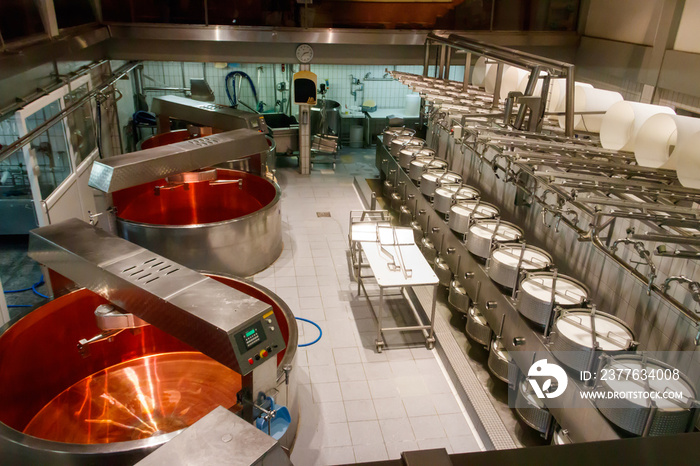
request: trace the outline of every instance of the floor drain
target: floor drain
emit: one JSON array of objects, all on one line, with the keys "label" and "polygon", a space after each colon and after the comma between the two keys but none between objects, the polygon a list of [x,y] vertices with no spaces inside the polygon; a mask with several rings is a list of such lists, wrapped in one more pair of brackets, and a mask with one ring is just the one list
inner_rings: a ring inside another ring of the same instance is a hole
[{"label": "floor drain", "polygon": [[331,213],[329,212],[316,212],[317,217],[331,217]]}]

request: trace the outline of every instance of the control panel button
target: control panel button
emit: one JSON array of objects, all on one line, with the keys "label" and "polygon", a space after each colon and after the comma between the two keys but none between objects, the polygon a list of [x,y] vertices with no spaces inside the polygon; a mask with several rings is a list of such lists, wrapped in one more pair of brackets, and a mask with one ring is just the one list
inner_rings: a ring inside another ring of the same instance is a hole
[{"label": "control panel button", "polygon": [[271,347],[267,347],[267,351],[268,353],[272,352],[272,348]]},{"label": "control panel button", "polygon": [[265,350],[261,350],[260,352],[260,356],[263,357],[263,358],[268,356],[268,352]]},{"label": "control panel button", "polygon": [[261,355],[260,354],[256,354],[255,357],[256,360],[260,360],[261,359]]},{"label": "control panel button", "polygon": [[250,365],[254,364],[254,362],[253,358],[249,358],[248,361]]}]

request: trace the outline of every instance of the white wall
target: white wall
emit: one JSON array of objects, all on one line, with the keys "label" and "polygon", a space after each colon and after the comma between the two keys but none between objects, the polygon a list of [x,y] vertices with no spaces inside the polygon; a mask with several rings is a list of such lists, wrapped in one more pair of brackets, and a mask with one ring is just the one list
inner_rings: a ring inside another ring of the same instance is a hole
[{"label": "white wall", "polygon": [[685,0],[684,7],[674,45],[674,50],[696,53],[700,53],[700,0]]},{"label": "white wall", "polygon": [[[328,81],[330,89],[325,98],[340,102],[342,106],[360,106],[364,100],[374,100],[379,108],[404,108],[406,95],[410,92],[407,87],[396,81],[365,81],[365,76],[370,72],[370,78],[382,78],[387,67],[383,66],[319,65],[311,64],[311,71],[317,74],[319,85]],[[286,77],[281,70],[281,65],[230,64],[224,69],[216,68],[213,63],[206,63],[206,78],[215,95],[217,104],[230,105],[224,86],[225,76],[232,71],[243,71],[251,77],[256,87],[259,99],[265,103],[264,112],[273,109],[275,102],[273,65],[276,71],[277,82],[285,81]],[[144,74],[156,80],[157,84],[148,79],[144,79],[144,86],[149,87],[165,86],[170,87],[183,87],[182,72],[180,62],[151,62],[144,62]],[[201,63],[185,63],[185,80],[184,87],[189,87],[189,78],[203,78],[204,70]],[[254,106],[254,100],[249,86],[245,82],[241,87],[240,99],[249,105]],[[355,99],[351,94],[350,76],[360,79],[364,86],[364,92],[358,92]],[[396,70],[418,74],[422,73],[422,66],[397,66]],[[453,66],[451,70],[452,79],[461,80],[463,73],[463,66]],[[149,100],[154,96],[169,93],[152,91],[147,93]],[[258,68],[262,68],[259,87],[257,76]],[[277,99],[281,100],[284,94],[278,93]],[[289,92],[285,92],[284,97],[289,98]],[[294,71],[298,71],[298,65],[294,65]],[[244,106],[238,108],[245,110]]]},{"label": "white wall", "polygon": [[585,28],[585,35],[593,37],[645,45],[652,45],[656,34],[663,5],[663,0],[591,0]]}]

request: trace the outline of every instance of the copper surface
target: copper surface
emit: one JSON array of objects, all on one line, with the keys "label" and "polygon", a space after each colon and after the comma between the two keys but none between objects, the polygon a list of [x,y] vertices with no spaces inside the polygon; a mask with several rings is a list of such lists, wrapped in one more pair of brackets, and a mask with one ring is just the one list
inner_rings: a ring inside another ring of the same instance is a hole
[{"label": "copper surface", "polygon": [[207,181],[175,185],[169,184],[164,180],[144,184],[113,193],[113,200],[119,217],[125,220],[148,224],[179,226],[219,222],[238,218],[252,213],[264,207],[274,200],[276,193],[274,185],[264,178],[241,171],[222,169],[217,169],[217,180],[243,180],[241,187],[236,183],[219,183]]},{"label": "copper surface", "polygon": [[231,407],[236,404],[236,395],[241,388],[241,375],[198,352],[175,352],[142,357],[118,364],[100,371],[81,380],[59,394],[37,413],[24,430],[26,434],[54,441],[83,444],[108,443],[142,439],[178,430],[190,426],[217,406]]},{"label": "copper surface", "polygon": [[191,139],[195,139],[202,136],[194,136],[186,129],[182,129],[154,135],[145,140],[141,144],[141,150],[167,145]]}]

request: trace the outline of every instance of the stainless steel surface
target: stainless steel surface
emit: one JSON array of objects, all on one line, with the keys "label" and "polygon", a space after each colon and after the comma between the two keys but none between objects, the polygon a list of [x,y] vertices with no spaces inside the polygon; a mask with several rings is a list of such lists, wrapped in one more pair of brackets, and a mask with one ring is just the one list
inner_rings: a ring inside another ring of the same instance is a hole
[{"label": "stainless steel surface", "polygon": [[448,298],[448,301],[451,306],[458,311],[466,314],[468,312],[470,303],[470,299],[465,290],[462,286],[458,280],[452,280],[450,283]]},{"label": "stainless steel surface", "polygon": [[415,130],[410,128],[402,127],[388,127],[383,130],[382,137],[382,142],[385,147],[390,148],[392,140],[396,137],[406,136],[410,137],[415,134]]},{"label": "stainless steel surface", "polygon": [[434,156],[435,152],[434,150],[429,148],[424,147],[419,149],[412,148],[402,149],[399,153],[399,165],[405,170],[409,170],[410,164],[416,157],[425,156],[431,157]]},{"label": "stainless steel surface", "polygon": [[420,183],[422,173],[429,169],[445,169],[448,163],[443,160],[437,159],[435,157],[423,156],[421,157],[417,157],[409,163],[409,179]]},{"label": "stainless steel surface", "polygon": [[[250,350],[240,349],[235,340],[237,334],[247,326],[259,321],[262,315],[272,311],[270,305],[235,290],[140,247],[95,228],[76,219],[30,231],[30,257],[67,278],[100,294],[123,310],[130,312],[187,343],[216,360],[242,374],[247,374],[264,360],[255,361],[253,365],[248,364]],[[269,352],[271,356],[283,350],[285,345],[278,328],[267,332],[270,343],[278,346]]]},{"label": "stainless steel surface", "polygon": [[[580,307],[588,298],[588,289],[580,282],[568,276],[557,274],[555,281],[553,273],[548,272],[528,273],[521,283],[518,291],[516,308],[524,317],[537,324],[544,326],[548,323],[554,306],[563,308]],[[553,284],[556,289],[554,296],[554,304],[551,299]]]},{"label": "stainless steel surface", "polygon": [[[116,223],[119,236],[192,269],[226,273],[243,277],[250,276],[270,266],[280,255],[283,249],[281,205],[281,190],[277,184],[261,177],[236,171],[218,170],[227,175],[219,177],[243,180],[241,190],[238,185],[203,187],[212,192],[203,192],[196,186],[188,192],[174,190],[155,195],[149,185],[131,188],[114,195],[115,204],[118,208]],[[139,190],[122,202],[122,197],[134,190]],[[191,209],[192,215],[181,215]],[[130,214],[135,211],[137,216]]]},{"label": "stainless steel surface", "polygon": [[500,338],[494,338],[489,347],[488,367],[492,374],[502,381],[508,383],[509,381],[509,376],[510,356],[503,343]]},{"label": "stainless steel surface", "polygon": [[390,152],[394,157],[398,159],[400,151],[404,149],[421,149],[425,144],[425,140],[414,136],[402,136],[398,135],[391,139],[389,146]]},{"label": "stainless steel surface", "polygon": [[466,334],[473,340],[481,344],[485,347],[489,347],[491,343],[492,331],[488,323],[481,313],[476,308],[471,307],[467,313],[467,318],[465,328]]},{"label": "stainless steel surface", "polygon": [[263,116],[255,113],[238,110],[227,106],[179,96],[168,95],[154,97],[151,106],[151,111],[160,117],[170,117],[198,124],[202,126],[208,126],[221,131],[230,131],[242,128],[267,131]]},{"label": "stainless steel surface", "polygon": [[613,356],[634,351],[636,347],[634,333],[624,321],[606,313],[589,309],[572,309],[563,311],[554,323],[551,338],[551,349],[558,360],[576,371],[595,370],[594,368],[588,367],[592,357],[596,357],[604,353]]},{"label": "stainless steel surface", "polygon": [[491,219],[499,216],[499,209],[495,206],[486,202],[476,201],[463,201],[451,206],[447,215],[449,228],[457,233],[466,234],[472,223],[472,219]]},{"label": "stainless steel surface", "polygon": [[529,384],[527,379],[523,379],[518,385],[517,390],[517,394],[515,402],[515,410],[522,420],[529,426],[542,433],[546,433],[552,421],[552,416],[541,401],[535,395]]},{"label": "stainless steel surface", "polygon": [[470,227],[466,235],[466,239],[467,249],[473,254],[484,259],[489,257],[494,244],[517,241],[521,238],[523,233],[521,228],[511,223],[498,220],[483,220],[477,222]]},{"label": "stainless steel surface", "polygon": [[459,182],[454,184],[444,184],[435,189],[433,197],[433,206],[436,211],[443,214],[447,214],[453,205],[461,202],[478,198],[480,194],[478,190],[470,186],[463,185]]},{"label": "stainless steel surface", "polygon": [[449,287],[452,280],[452,273],[450,269],[449,265],[442,257],[438,256],[435,260],[434,267],[435,274],[437,275],[440,285],[445,287]]},{"label": "stainless steel surface", "polygon": [[166,444],[136,464],[140,466],[172,466],[219,465],[246,466],[272,464],[283,466],[291,464],[278,442],[224,407],[219,406]]},{"label": "stainless steel surface", "polygon": [[[627,391],[638,392],[657,391],[662,392],[669,390],[683,392],[684,400],[656,400],[656,409],[652,409],[651,401],[643,397],[605,400],[596,401],[599,410],[612,423],[627,431],[637,435],[642,435],[648,426],[647,436],[666,435],[686,432],[693,415],[691,408],[695,404],[696,389],[688,377],[681,373],[678,382],[663,379],[647,380],[646,382],[629,380],[610,381],[598,379],[596,383],[596,390],[603,391]],[[600,369],[614,370],[639,369],[658,370],[675,369],[668,364],[640,355],[623,355],[609,360]]]},{"label": "stainless steel surface", "polygon": [[104,192],[112,192],[165,178],[174,174],[191,171],[253,154],[266,152],[269,147],[264,135],[254,130],[239,129],[228,132],[117,156],[94,162],[90,176],[89,185]]},{"label": "stainless steel surface", "polygon": [[[520,317],[509,295],[505,295],[489,278],[482,263],[476,258],[467,252],[462,240],[445,228],[441,228],[438,232],[427,234],[439,242],[444,235],[443,254],[449,249],[454,249],[455,253],[447,256],[447,260],[455,269],[455,279],[473,297],[478,283],[480,287],[479,299],[475,305],[487,319],[492,328],[498,328],[504,314],[507,322],[503,331],[502,340],[518,367],[527,371],[532,362],[530,355],[534,352],[544,355],[552,354],[548,350],[540,331],[533,330],[526,320]],[[581,399],[580,391],[586,389],[570,378],[566,393],[555,399],[547,399],[547,406],[563,427],[569,430],[571,438],[576,442],[590,441],[620,438],[618,434],[598,411],[590,400]],[[406,181],[407,195],[414,195],[415,203],[411,202],[407,204],[414,213],[425,210],[424,218],[430,218],[430,225],[440,225],[443,220],[431,207],[429,201],[422,196],[420,191],[405,173],[401,173],[398,181]],[[386,174],[389,169],[396,169],[398,165],[383,147],[379,146],[377,150],[377,167]],[[512,340],[517,337],[524,338],[524,343],[515,352]],[[486,309],[485,305],[487,301],[497,302],[497,309]],[[460,270],[456,269],[457,257],[461,257]],[[471,273],[468,278],[464,276],[465,272]],[[580,419],[586,419],[583,424]]]},{"label": "stainless steel surface", "polygon": [[516,287],[521,271],[533,272],[545,269],[552,265],[552,259],[550,254],[541,249],[526,245],[524,246],[518,243],[500,243],[491,253],[488,264],[488,273],[490,278],[500,285],[512,289]]},{"label": "stainless steel surface", "polygon": [[436,189],[444,184],[457,184],[461,183],[462,179],[461,175],[451,171],[434,169],[429,169],[421,174],[420,181],[420,188],[423,195],[429,197],[429,198],[435,195]]}]

